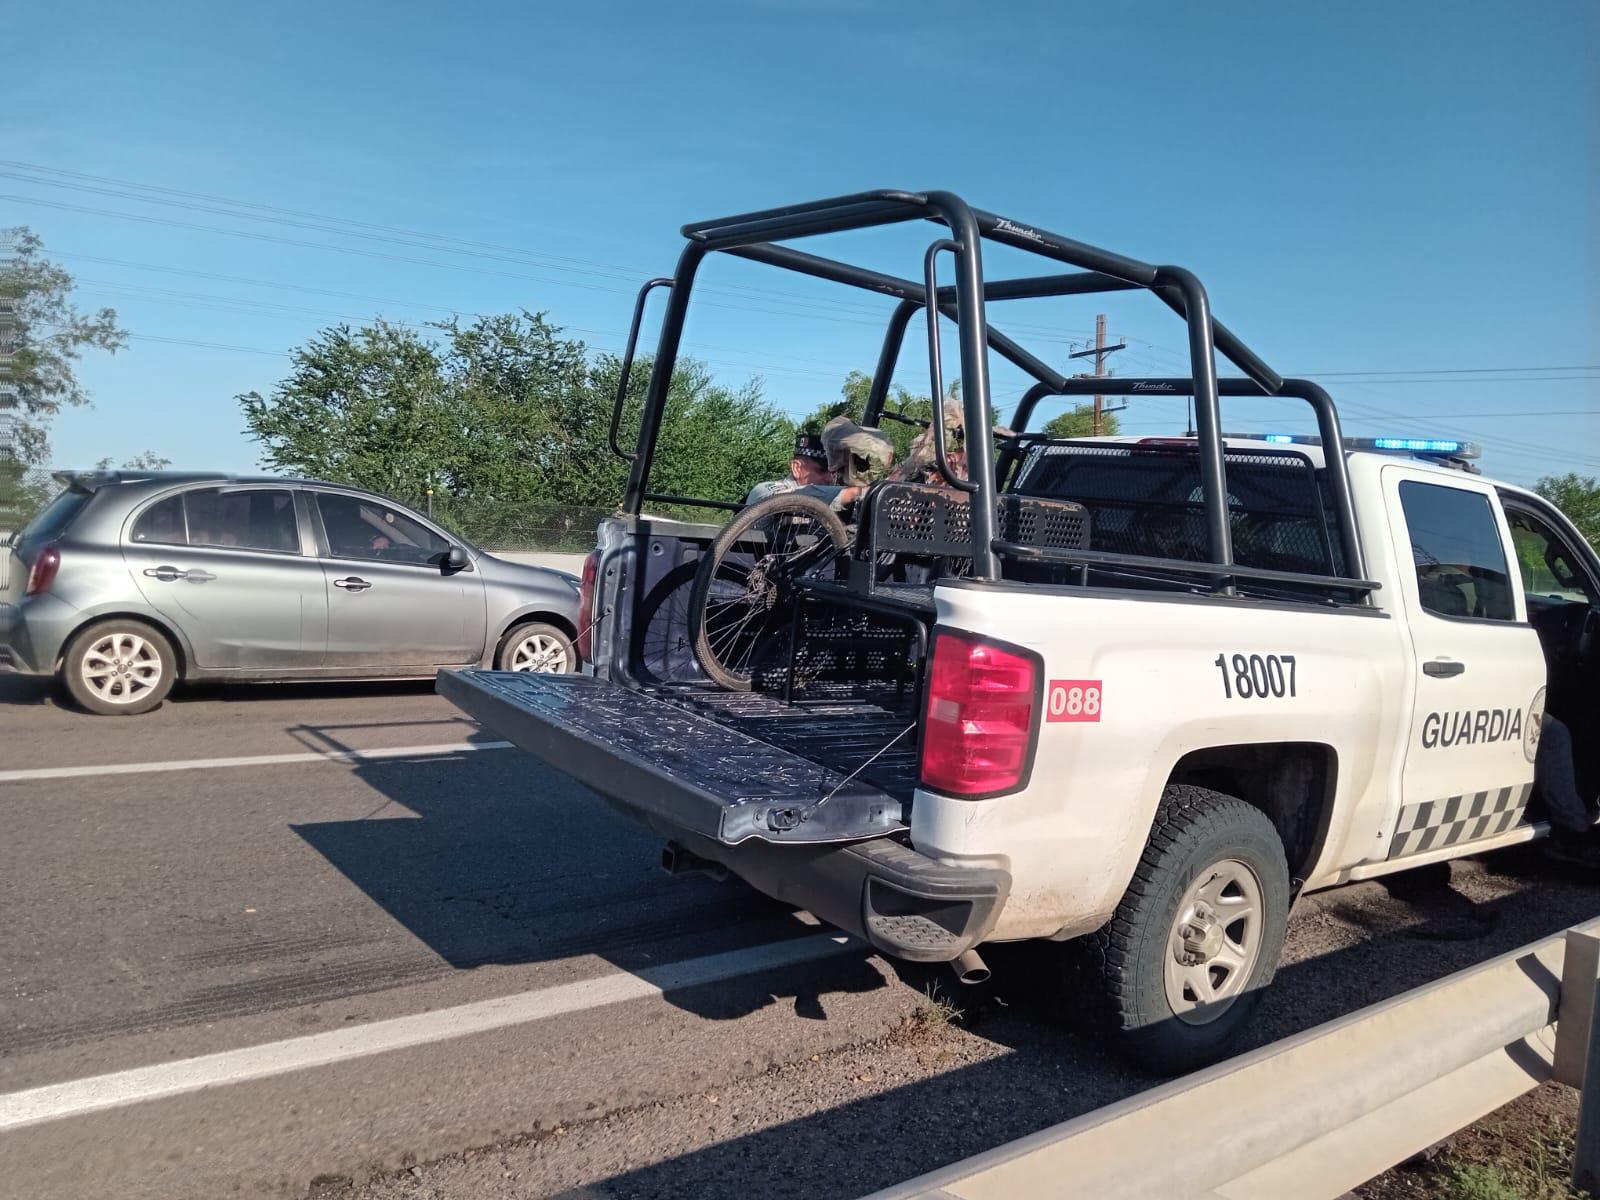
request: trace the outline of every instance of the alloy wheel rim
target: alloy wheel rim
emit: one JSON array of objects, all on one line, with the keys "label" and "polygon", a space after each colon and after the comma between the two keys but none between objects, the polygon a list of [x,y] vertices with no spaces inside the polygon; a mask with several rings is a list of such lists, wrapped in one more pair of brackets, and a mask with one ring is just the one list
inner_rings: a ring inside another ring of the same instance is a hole
[{"label": "alloy wheel rim", "polygon": [[137,634],[123,631],[108,634],[94,641],[86,650],[80,662],[81,678],[91,694],[105,703],[121,706],[132,704],[146,697],[161,682],[164,671],[160,654],[152,643]]},{"label": "alloy wheel rim", "polygon": [[563,643],[552,635],[540,633],[527,636],[517,642],[510,657],[509,667],[513,671],[523,673],[566,673],[569,664],[568,652]]},{"label": "alloy wheel rim", "polygon": [[1175,1017],[1187,1025],[1205,1025],[1221,1017],[1247,988],[1260,954],[1265,917],[1261,883],[1253,870],[1241,861],[1227,858],[1198,873],[1180,900],[1164,954],[1165,996]]}]

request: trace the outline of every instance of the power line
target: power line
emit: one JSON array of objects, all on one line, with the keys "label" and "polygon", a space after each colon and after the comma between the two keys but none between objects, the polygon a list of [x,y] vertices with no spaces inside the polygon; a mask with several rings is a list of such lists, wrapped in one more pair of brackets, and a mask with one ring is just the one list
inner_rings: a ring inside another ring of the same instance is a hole
[{"label": "power line", "polygon": [[[637,268],[524,250],[496,243],[483,242],[291,209],[19,162],[0,160],[0,166],[21,167],[24,172],[0,170],[0,176],[42,185],[251,220],[451,254],[461,254],[492,260],[631,282],[642,274]],[[701,292],[715,294],[742,293],[775,299],[779,303],[833,313],[851,312],[877,319],[881,310],[874,306],[835,300],[823,302],[794,292],[734,283],[702,285]],[[49,206],[132,220],[154,220],[143,216],[35,198],[17,198]],[[1012,328],[1049,340],[1065,340],[1066,330],[1028,324],[1012,324]],[[359,252],[350,248],[286,239],[287,244],[343,252]],[[36,177],[43,174],[121,185],[113,188]],[[195,224],[192,228],[228,235],[261,238],[265,236]],[[594,285],[570,284],[597,290],[611,290]],[[539,279],[559,285],[568,281]]]}]

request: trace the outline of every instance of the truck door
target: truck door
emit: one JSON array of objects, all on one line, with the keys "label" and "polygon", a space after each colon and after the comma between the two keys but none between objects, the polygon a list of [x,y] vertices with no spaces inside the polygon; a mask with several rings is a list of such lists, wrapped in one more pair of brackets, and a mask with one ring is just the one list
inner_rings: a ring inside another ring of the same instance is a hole
[{"label": "truck door", "polygon": [[[1520,583],[1511,567],[1510,532],[1494,489],[1474,478],[1397,464],[1384,468],[1384,487],[1393,540],[1400,560],[1400,590],[1415,657],[1415,696],[1402,777],[1402,806],[1387,856],[1394,860],[1494,836],[1521,823],[1532,787],[1537,718],[1543,704],[1545,665],[1538,638],[1528,621]],[[1415,570],[1405,571],[1405,554],[1409,553]]]},{"label": "truck door", "polygon": [[1537,497],[1509,493],[1503,497],[1530,621],[1541,642],[1548,671],[1546,714],[1567,724],[1574,750],[1578,795],[1592,801],[1600,792],[1600,564],[1579,533],[1557,510]]}]

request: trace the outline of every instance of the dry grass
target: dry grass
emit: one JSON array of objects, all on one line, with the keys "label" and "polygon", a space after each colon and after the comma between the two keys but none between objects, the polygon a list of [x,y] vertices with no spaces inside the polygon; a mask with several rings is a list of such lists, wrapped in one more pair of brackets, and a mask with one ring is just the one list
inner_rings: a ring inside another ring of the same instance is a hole
[{"label": "dry grass", "polygon": [[1399,1167],[1356,1190],[1362,1200],[1586,1200],[1590,1194],[1573,1189],[1569,1182],[1576,1125],[1577,1097],[1570,1089],[1548,1084],[1523,1097],[1453,1137],[1436,1156]]}]

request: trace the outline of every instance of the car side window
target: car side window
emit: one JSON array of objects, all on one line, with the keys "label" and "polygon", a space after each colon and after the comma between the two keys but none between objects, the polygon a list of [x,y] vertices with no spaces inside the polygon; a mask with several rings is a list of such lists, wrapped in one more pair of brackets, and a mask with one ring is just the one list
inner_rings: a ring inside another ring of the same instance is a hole
[{"label": "car side window", "polygon": [[184,499],[181,494],[171,496],[148,507],[137,519],[130,534],[130,540],[136,543],[182,545],[188,542],[184,516]]},{"label": "car side window", "polygon": [[183,497],[189,545],[298,554],[301,550],[293,493],[287,490],[205,488],[186,492]]},{"label": "car side window", "polygon": [[1411,543],[1422,608],[1444,617],[1514,621],[1514,596],[1500,533],[1489,498],[1483,493],[1451,486],[1404,480],[1399,486],[1399,496]]},{"label": "car side window", "polygon": [[396,508],[373,498],[319,492],[316,497],[332,557],[338,557],[425,565],[439,563],[450,547],[449,541]]},{"label": "car side window", "polygon": [[1509,508],[1508,516],[1517,563],[1526,594],[1531,598],[1588,605],[1600,603],[1600,594],[1568,544],[1543,521],[1532,514],[1517,508]]}]

